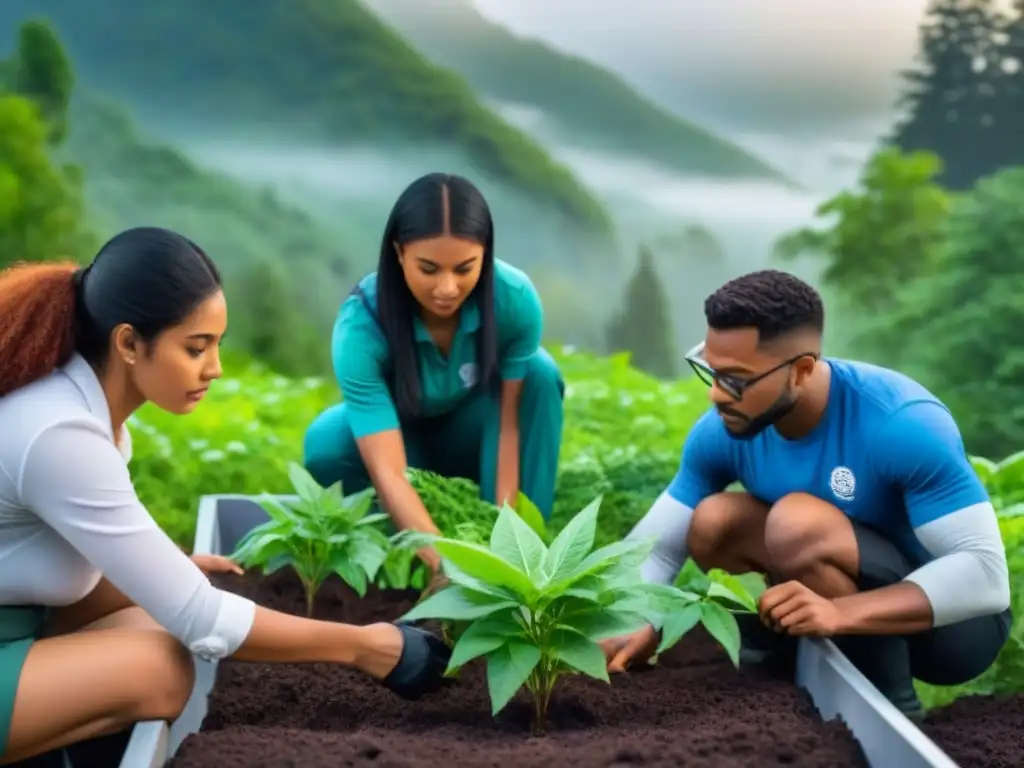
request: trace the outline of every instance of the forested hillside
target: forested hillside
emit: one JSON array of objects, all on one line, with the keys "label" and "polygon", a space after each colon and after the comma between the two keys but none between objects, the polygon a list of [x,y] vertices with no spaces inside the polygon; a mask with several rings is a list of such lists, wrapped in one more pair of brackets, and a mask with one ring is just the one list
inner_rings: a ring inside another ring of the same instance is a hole
[{"label": "forested hillside", "polygon": [[566,167],[556,162],[531,138],[481,105],[469,85],[458,75],[429,62],[356,0],[184,0],[174,3],[149,3],[130,0],[4,0],[0,5],[0,39],[9,40],[20,23],[36,15],[47,18],[63,40],[84,84],[104,90],[130,106],[148,128],[163,127],[166,136],[191,131],[281,142],[302,140],[321,144],[434,145],[458,149],[482,173],[561,212],[569,220],[591,230],[606,232],[611,226],[607,212]]},{"label": "forested hillside", "polygon": [[481,94],[494,100],[541,109],[555,131],[573,144],[629,155],[677,172],[722,177],[753,177],[785,180],[782,173],[739,146],[677,116],[646,99],[618,75],[584,59],[563,53],[540,41],[527,39],[483,17],[469,0],[424,3],[413,0],[370,0],[368,4],[433,61],[457,71]]}]

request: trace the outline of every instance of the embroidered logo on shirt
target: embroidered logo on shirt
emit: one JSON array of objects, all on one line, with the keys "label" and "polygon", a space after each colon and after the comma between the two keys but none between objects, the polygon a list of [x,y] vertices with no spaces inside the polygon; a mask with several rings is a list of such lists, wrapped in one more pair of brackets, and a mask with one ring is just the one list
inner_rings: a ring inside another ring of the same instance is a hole
[{"label": "embroidered logo on shirt", "polygon": [[833,493],[837,498],[846,501],[851,501],[854,497],[856,482],[853,472],[848,468],[844,466],[837,466],[832,470],[830,478],[830,486]]},{"label": "embroidered logo on shirt", "polygon": [[459,367],[459,375],[461,380],[466,388],[471,387],[476,384],[478,376],[478,367],[476,363],[466,363]]}]

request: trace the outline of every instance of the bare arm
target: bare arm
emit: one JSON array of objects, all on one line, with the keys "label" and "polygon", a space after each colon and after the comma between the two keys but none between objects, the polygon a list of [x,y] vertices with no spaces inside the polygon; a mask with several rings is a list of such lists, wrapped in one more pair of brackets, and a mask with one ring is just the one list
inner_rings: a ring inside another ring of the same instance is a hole
[{"label": "bare arm", "polygon": [[[399,430],[392,429],[358,438],[357,444],[370,477],[384,508],[400,529],[411,529],[433,534],[440,533],[424,504],[406,476],[407,462],[402,436]],[[440,564],[440,557],[433,548],[425,547],[416,553],[436,573]]]},{"label": "bare arm", "polygon": [[500,412],[499,443],[498,442],[495,500],[498,505],[506,502],[514,508],[520,487],[520,436],[518,412],[523,384],[522,379],[502,382]]}]

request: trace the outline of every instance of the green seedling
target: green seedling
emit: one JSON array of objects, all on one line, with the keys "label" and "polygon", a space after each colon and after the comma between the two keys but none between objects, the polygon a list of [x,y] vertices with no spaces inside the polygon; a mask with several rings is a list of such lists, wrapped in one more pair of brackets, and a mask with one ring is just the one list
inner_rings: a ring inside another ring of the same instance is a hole
[{"label": "green seedling", "polygon": [[549,702],[558,679],[566,674],[582,674],[608,682],[605,656],[598,641],[637,630],[658,617],[650,608],[649,586],[642,581],[639,567],[653,547],[653,540],[623,540],[593,551],[600,496],[565,525],[549,546],[518,513],[505,505],[500,511],[486,546],[450,538],[434,538],[432,545],[442,557],[442,567],[451,583],[410,610],[403,618],[411,621],[427,619],[467,623],[453,648],[448,674],[480,656],[486,659],[488,687],[494,716],[499,713],[525,684],[533,700],[535,730],[546,729]]},{"label": "green seedling", "polygon": [[660,654],[674,645],[698,624],[702,624],[708,632],[723,648],[734,665],[738,668],[741,643],[740,629],[734,613],[757,613],[757,600],[766,587],[762,576],[756,573],[736,575],[717,569],[704,573],[692,559],[688,559],[675,582],[675,586],[667,587],[651,585],[653,603],[662,617],[658,627],[661,631],[661,640],[656,652]]},{"label": "green seedling", "polygon": [[269,495],[261,498],[260,503],[270,517],[269,521],[251,530],[239,543],[231,557],[245,567],[259,567],[265,575],[289,565],[293,567],[304,587],[307,615],[312,615],[315,597],[324,580],[333,572],[363,597],[390,551],[388,537],[375,525],[388,517],[383,514],[368,514],[375,495],[372,488],[344,497],[340,483],[324,488],[317,483],[303,467],[293,463],[289,466],[289,476],[298,498],[296,502],[282,502]]},{"label": "green seedling", "polygon": [[551,539],[550,534],[543,516],[533,502],[524,493],[520,491],[517,496],[515,511],[540,538],[546,544],[551,544]]}]

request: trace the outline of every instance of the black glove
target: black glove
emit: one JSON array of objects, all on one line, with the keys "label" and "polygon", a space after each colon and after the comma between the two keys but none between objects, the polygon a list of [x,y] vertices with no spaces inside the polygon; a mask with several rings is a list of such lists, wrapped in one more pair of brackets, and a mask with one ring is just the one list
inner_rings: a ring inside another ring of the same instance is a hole
[{"label": "black glove", "polygon": [[382,681],[383,685],[405,699],[415,700],[425,693],[436,691],[440,686],[451,655],[451,649],[436,635],[405,622],[395,622],[403,636],[403,649],[397,665]]}]

